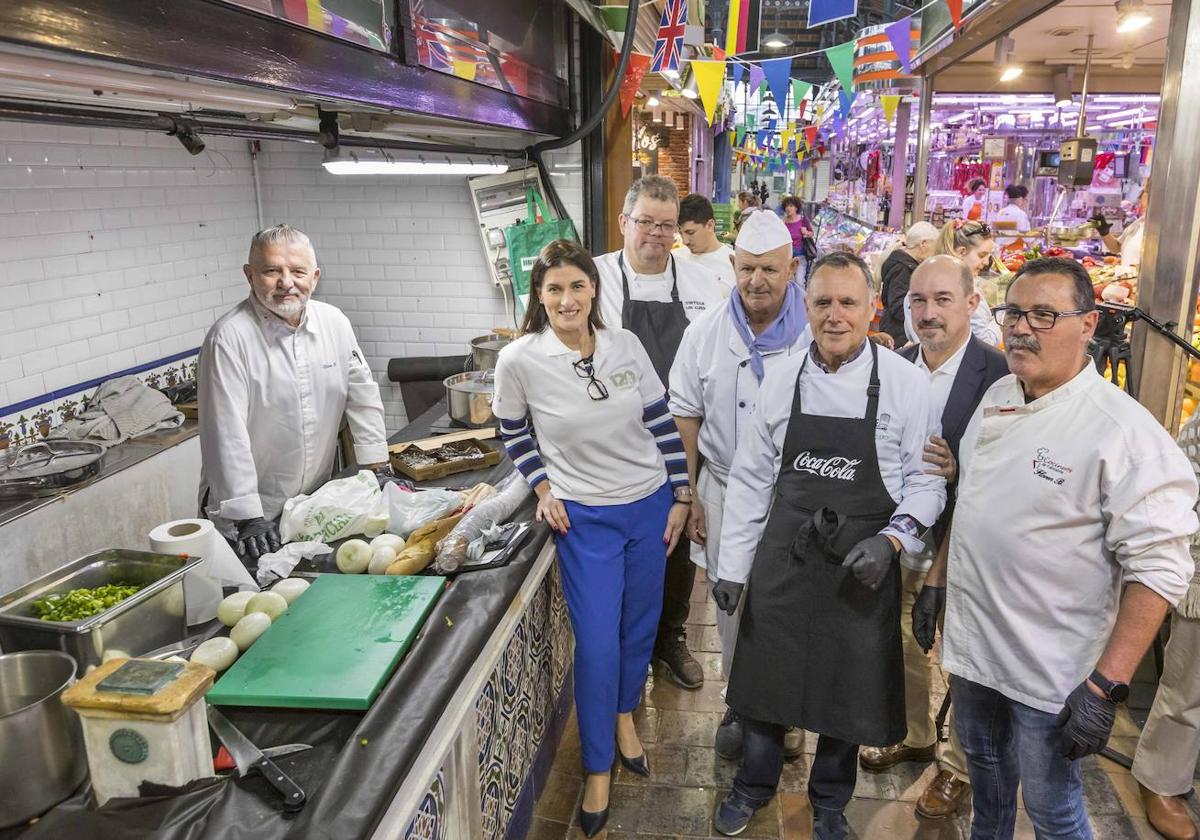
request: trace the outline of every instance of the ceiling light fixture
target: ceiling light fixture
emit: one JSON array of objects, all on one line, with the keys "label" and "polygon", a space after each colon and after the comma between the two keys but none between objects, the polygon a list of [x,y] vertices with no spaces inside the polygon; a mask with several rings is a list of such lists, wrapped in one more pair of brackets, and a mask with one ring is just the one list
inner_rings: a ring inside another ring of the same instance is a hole
[{"label": "ceiling light fixture", "polygon": [[509,167],[507,160],[492,155],[398,150],[387,150],[373,147],[347,148],[339,146],[326,151],[322,165],[330,174],[343,175],[468,175],[499,174],[507,171]]},{"label": "ceiling light fixture", "polygon": [[1073,67],[1066,67],[1055,70],[1052,80],[1054,101],[1057,108],[1067,108],[1073,104],[1073,78],[1074,72]]},{"label": "ceiling light fixture", "polygon": [[1140,30],[1151,23],[1152,19],[1146,8],[1145,0],[1117,0],[1115,6],[1118,16],[1117,33],[1126,34]]},{"label": "ceiling light fixture", "polygon": [[661,102],[655,94],[651,94],[644,105],[651,108],[656,108],[660,106]]},{"label": "ceiling light fixture", "polygon": [[1016,65],[1011,65],[1004,68],[1001,74],[1000,79],[1001,82],[1010,82],[1021,76],[1023,72],[1023,68]]},{"label": "ceiling light fixture", "polygon": [[763,39],[762,44],[766,49],[775,50],[783,49],[793,44],[793,39],[780,31],[779,20],[780,7],[782,6],[782,0],[776,0],[775,7],[775,15],[774,30]]},{"label": "ceiling light fixture", "polygon": [[699,97],[698,84],[695,76],[693,72],[690,76],[686,84],[681,91],[681,95],[688,99],[694,100]]},{"label": "ceiling light fixture", "polygon": [[1020,65],[1013,62],[1011,56],[1015,46],[1015,40],[1009,36],[1002,36],[996,40],[994,59],[994,64],[1001,69],[1000,82],[1011,82],[1022,74],[1023,69]]}]

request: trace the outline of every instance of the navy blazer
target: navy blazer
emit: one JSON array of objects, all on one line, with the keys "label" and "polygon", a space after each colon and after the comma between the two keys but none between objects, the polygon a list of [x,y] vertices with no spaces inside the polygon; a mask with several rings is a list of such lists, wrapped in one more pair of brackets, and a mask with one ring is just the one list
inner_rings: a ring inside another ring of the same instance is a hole
[{"label": "navy blazer", "polygon": [[[968,425],[985,392],[995,381],[1010,373],[1004,353],[971,335],[941,417],[942,435],[946,440],[958,462],[960,443]],[[933,527],[935,543],[940,543],[946,532],[953,512],[955,486],[947,487],[947,506]],[[920,348],[916,343],[897,352],[915,365]]]}]

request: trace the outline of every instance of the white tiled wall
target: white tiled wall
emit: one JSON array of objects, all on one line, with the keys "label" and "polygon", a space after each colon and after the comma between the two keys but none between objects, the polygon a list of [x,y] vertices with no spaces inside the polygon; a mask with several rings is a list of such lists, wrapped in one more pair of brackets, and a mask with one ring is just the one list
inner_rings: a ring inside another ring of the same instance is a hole
[{"label": "white tiled wall", "polygon": [[208,152],[191,157],[173,137],[137,132],[0,122],[0,407],[198,346],[215,316],[246,293],[241,271],[250,234],[256,229],[256,213],[247,142],[223,138],[207,138]]},{"label": "white tiled wall", "polygon": [[[333,176],[320,168],[321,149],[297,144],[266,143],[260,161],[265,223],[287,222],[307,232],[314,243],[323,272],[316,297],[341,308],[352,321],[363,351],[381,384],[389,432],[398,429],[406,420],[398,386],[386,380],[387,359],[401,356],[466,354],[470,339],[513,321],[500,290],[493,285],[485,263],[465,177],[439,176]],[[577,147],[548,155],[547,164],[561,197],[578,229],[582,230],[582,175]]]}]

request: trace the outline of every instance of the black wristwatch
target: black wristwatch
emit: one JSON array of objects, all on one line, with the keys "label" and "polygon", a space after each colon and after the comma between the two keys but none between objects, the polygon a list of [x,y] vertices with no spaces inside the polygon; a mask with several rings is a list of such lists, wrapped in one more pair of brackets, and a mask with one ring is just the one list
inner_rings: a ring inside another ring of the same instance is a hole
[{"label": "black wristwatch", "polygon": [[1089,678],[1094,684],[1102,690],[1111,702],[1119,704],[1127,702],[1130,692],[1130,688],[1127,683],[1112,681],[1100,674],[1098,670],[1093,670]]}]

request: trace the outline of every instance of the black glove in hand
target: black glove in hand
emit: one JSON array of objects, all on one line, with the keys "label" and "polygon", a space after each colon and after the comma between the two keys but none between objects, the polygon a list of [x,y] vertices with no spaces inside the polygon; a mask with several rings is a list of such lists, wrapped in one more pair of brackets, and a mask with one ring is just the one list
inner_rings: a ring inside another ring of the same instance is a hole
[{"label": "black glove in hand", "polygon": [[1056,723],[1060,728],[1060,744],[1062,754],[1072,760],[1097,753],[1105,747],[1114,724],[1117,705],[1106,697],[1097,696],[1085,681],[1075,688],[1067,698],[1064,707],[1058,716]]},{"label": "black glove in hand", "polygon": [[728,615],[733,615],[738,606],[745,584],[722,580],[718,580],[714,586],[712,592],[717,608],[723,611]]},{"label": "black glove in hand", "polygon": [[1090,217],[1088,221],[1092,222],[1094,227],[1101,236],[1107,236],[1111,229],[1111,225],[1099,210]]},{"label": "black glove in hand", "polygon": [[911,610],[912,630],[914,638],[924,652],[928,653],[934,644],[937,622],[945,607],[947,589],[943,586],[924,585],[921,590]]},{"label": "black glove in hand", "polygon": [[857,542],[847,554],[842,565],[851,569],[857,579],[864,585],[872,589],[879,589],[889,569],[898,557],[898,552],[889,538],[883,535],[875,535]]},{"label": "black glove in hand", "polygon": [[277,523],[260,517],[249,519],[237,522],[237,542],[235,548],[239,557],[256,561],[263,555],[277,551],[281,545]]}]

